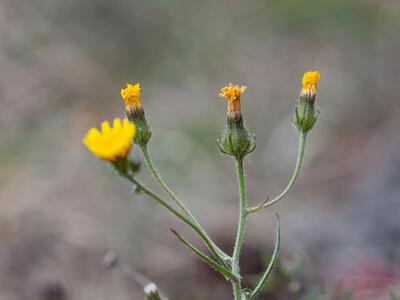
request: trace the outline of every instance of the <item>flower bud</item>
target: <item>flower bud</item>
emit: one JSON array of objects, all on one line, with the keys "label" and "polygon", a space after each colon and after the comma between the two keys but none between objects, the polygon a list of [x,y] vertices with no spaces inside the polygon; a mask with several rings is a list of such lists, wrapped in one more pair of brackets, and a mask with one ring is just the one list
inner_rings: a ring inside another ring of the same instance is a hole
[{"label": "flower bud", "polygon": [[144,292],[147,300],[162,300],[162,299],[158,291],[158,290],[157,286],[153,283],[148,283],[144,288]]},{"label": "flower bud", "polygon": [[227,125],[221,139],[218,140],[217,144],[221,152],[228,155],[233,156],[238,159],[241,159],[254,150],[256,145],[255,140],[255,136],[250,134],[245,127],[241,111],[240,95],[247,89],[243,86],[239,87],[238,85],[229,84],[229,85],[221,89],[221,93],[219,95],[226,98],[228,102],[227,111]]},{"label": "flower bud", "polygon": [[146,145],[151,137],[151,131],[145,117],[145,113],[143,108],[141,104],[140,93],[140,84],[138,83],[134,85],[128,83],[126,88],[121,90],[121,95],[125,103],[126,113],[129,120],[135,124],[137,129],[136,136],[134,142],[138,145],[142,147]]},{"label": "flower bud", "polygon": [[302,132],[306,133],[313,128],[316,122],[318,115],[318,113],[315,107],[315,102],[317,87],[317,85],[320,79],[320,74],[317,70],[313,72],[306,72],[303,77],[301,94],[298,103],[295,108],[293,116],[293,122],[296,127]]}]

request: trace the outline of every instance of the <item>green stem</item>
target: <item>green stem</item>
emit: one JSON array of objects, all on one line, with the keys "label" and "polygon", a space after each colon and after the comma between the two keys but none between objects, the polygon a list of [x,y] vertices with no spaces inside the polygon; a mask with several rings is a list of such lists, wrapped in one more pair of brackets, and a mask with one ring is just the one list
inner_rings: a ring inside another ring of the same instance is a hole
[{"label": "green stem", "polygon": [[304,155],[304,152],[307,134],[306,132],[301,132],[300,135],[299,140],[298,153],[297,157],[296,164],[293,174],[288,184],[284,190],[278,196],[271,200],[267,202],[265,202],[258,206],[249,208],[247,210],[248,213],[254,213],[264,208],[269,207],[280,201],[282,199],[290,192],[294,185],[298,177],[301,168]]},{"label": "green stem", "polygon": [[145,161],[153,176],[162,188],[175,203],[192,219],[195,220],[194,216],[192,214],[189,210],[175,194],[166,184],[159,173],[155,166],[148,150],[147,146],[146,145],[142,147],[141,148]]},{"label": "green stem", "polygon": [[167,185],[162,178],[154,164],[146,145],[141,147],[141,148],[146,163],[153,176],[158,183],[171,199],[175,202],[178,207],[182,209],[195,225],[200,230],[207,241],[213,248],[217,254],[216,258],[222,263],[226,266],[228,266],[225,262],[231,258],[219,248],[212,240],[191,212],[175,194]]},{"label": "green stem", "polygon": [[218,257],[218,256],[212,245],[207,238],[199,228],[191,221],[185,216],[178,211],[150,189],[146,187],[143,183],[133,176],[128,174],[122,174],[120,175],[127,179],[133,183],[136,184],[139,189],[149,196],[154,200],[176,216],[181,220],[192,228],[203,240],[210,251],[214,256]]},{"label": "green stem", "polygon": [[[243,159],[236,159],[236,165],[237,177],[239,188],[239,219],[235,244],[232,258],[233,260],[232,267],[232,271],[236,276],[240,277],[240,254],[243,243],[244,234],[245,228],[245,224],[247,215],[246,208],[246,198],[245,183],[243,163]],[[242,296],[241,293],[241,286],[240,282],[238,282],[233,284],[234,292],[234,296],[235,300],[240,300]]]}]

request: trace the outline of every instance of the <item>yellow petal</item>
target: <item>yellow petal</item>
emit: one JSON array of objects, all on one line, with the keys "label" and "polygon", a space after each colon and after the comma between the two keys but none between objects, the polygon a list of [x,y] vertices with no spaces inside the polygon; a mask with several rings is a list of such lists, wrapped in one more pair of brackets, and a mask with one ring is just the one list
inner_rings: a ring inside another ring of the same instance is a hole
[{"label": "yellow petal", "polygon": [[108,121],[104,121],[101,125],[101,133],[95,128],[91,128],[84,139],[83,142],[91,152],[100,158],[105,160],[114,161],[119,158],[123,158],[127,156],[131,147],[135,132],[135,125],[126,119],[122,121],[117,117],[113,122],[113,128],[111,128]]},{"label": "yellow petal", "polygon": [[115,118],[113,122],[113,125],[114,129],[119,130],[120,130],[122,126],[121,121],[119,118]]},{"label": "yellow petal", "polygon": [[101,129],[102,133],[107,133],[111,130],[110,125],[108,121],[103,121],[101,124]]}]

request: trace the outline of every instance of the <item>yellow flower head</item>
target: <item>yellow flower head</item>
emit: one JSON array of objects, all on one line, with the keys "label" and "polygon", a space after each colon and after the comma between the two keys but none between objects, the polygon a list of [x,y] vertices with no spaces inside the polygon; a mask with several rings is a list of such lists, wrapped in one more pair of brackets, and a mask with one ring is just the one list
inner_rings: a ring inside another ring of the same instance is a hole
[{"label": "yellow flower head", "polygon": [[315,96],[318,82],[319,82],[320,78],[320,73],[317,71],[309,71],[305,73],[304,74],[302,82],[302,88],[301,93],[302,95],[306,95]]},{"label": "yellow flower head", "polygon": [[228,103],[228,113],[236,113],[241,111],[241,105],[240,100],[241,94],[243,94],[247,88],[248,87],[242,86],[234,85],[231,83],[227,86],[226,86],[220,90],[219,96],[224,97],[227,99]]},{"label": "yellow flower head", "polygon": [[121,95],[125,103],[126,109],[130,110],[133,109],[141,109],[140,90],[140,85],[141,84],[137,83],[134,85],[127,83],[127,87],[123,89],[121,89]]},{"label": "yellow flower head", "polygon": [[113,124],[113,128],[111,128],[109,122],[107,121],[102,122],[101,127],[101,131],[99,131],[95,128],[91,128],[87,133],[83,141],[83,142],[92,153],[104,160],[111,161],[115,161],[120,158],[125,158],[128,154],[132,144],[132,141],[136,133],[136,126],[125,119],[121,122],[120,118],[115,118]]}]

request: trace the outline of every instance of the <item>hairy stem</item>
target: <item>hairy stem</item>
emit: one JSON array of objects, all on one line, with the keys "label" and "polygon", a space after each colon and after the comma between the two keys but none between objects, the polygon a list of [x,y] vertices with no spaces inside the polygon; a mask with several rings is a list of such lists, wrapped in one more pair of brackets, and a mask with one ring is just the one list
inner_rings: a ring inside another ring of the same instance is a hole
[{"label": "hairy stem", "polygon": [[301,168],[304,155],[304,152],[307,134],[306,132],[301,132],[299,138],[298,154],[297,155],[296,165],[292,176],[288,184],[284,190],[278,196],[271,200],[266,202],[261,205],[254,207],[248,208],[247,211],[249,213],[254,213],[264,208],[269,207],[280,201],[282,199],[290,192],[294,185],[298,177]]},{"label": "hairy stem", "polygon": [[[245,184],[243,163],[243,159],[236,159],[236,165],[237,177],[239,189],[239,219],[236,238],[232,259],[233,259],[232,266],[232,271],[236,276],[240,277],[240,254],[243,242],[247,212],[246,211],[246,197]],[[234,296],[235,300],[241,300],[241,286],[240,282],[233,284],[234,292]]]},{"label": "hairy stem", "polygon": [[161,177],[157,169],[154,164],[149,152],[147,146],[145,146],[141,147],[145,161],[151,173],[155,179],[159,184],[161,187],[176,204],[192,219],[194,220],[195,219],[191,212],[189,210],[175,194],[167,185]]}]

